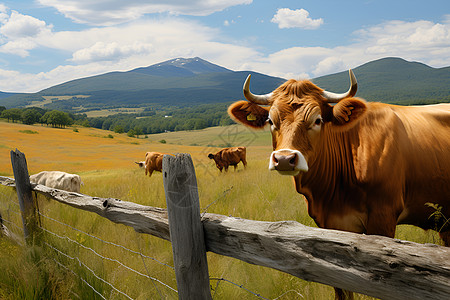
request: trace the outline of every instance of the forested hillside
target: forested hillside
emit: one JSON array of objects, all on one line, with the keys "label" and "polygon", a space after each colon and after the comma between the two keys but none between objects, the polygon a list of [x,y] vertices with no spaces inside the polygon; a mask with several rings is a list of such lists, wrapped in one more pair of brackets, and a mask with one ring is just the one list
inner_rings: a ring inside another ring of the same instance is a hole
[{"label": "forested hillside", "polygon": [[[27,124],[38,123],[54,125],[55,118],[61,127],[72,123],[60,124],[61,112],[65,112],[75,124],[119,132],[126,132],[133,136],[137,135],[175,131],[200,129],[212,126],[227,125],[234,123],[227,115],[227,106],[234,101],[243,99],[242,86],[247,74],[252,73],[251,91],[258,94],[270,92],[283,82],[283,79],[252,72],[235,72],[197,58],[191,59],[176,59],[147,67],[135,69],[127,72],[114,72],[64,83],[33,94],[17,94],[0,100],[0,108],[5,120],[22,122]],[[399,58],[386,58],[367,63],[353,69],[358,81],[358,91],[356,96],[367,100],[406,105],[417,104],[429,104],[441,102],[450,102],[450,67],[438,69],[419,63],[406,61]],[[312,79],[318,86],[333,92],[345,92],[349,84],[348,71]],[[109,109],[112,115],[100,117],[89,117],[85,114]],[[132,108],[140,113],[119,113],[127,108]],[[58,111],[51,114],[52,118],[48,117],[51,111]]]},{"label": "forested hillside", "polygon": [[[113,72],[91,77],[78,79],[48,88],[37,93],[17,94],[0,99],[0,104],[8,108],[31,106],[36,106],[48,109],[55,109],[73,113],[82,113],[94,110],[113,108],[147,108],[154,109],[162,107],[189,107],[206,104],[228,103],[242,98],[242,85],[248,74],[252,74],[251,90],[256,93],[268,93],[286,80],[248,71],[232,71],[198,58],[191,59],[176,59],[153,65],[124,72]],[[399,58],[384,58],[353,68],[358,80],[358,96],[370,101],[403,104],[423,104],[441,102],[450,102],[450,67],[437,69],[417,62],[409,62]],[[336,92],[345,91],[349,85],[348,71],[312,79],[316,84],[325,89]]]},{"label": "forested hillside", "polygon": [[15,108],[7,109],[4,107],[0,106],[0,117],[9,122],[19,122],[30,125],[39,124],[56,127],[63,127],[69,125],[76,125],[96,128],[113,131],[117,133],[127,133],[131,136],[138,136],[148,134],[172,131],[196,130],[214,126],[226,126],[234,123],[229,117],[226,111],[228,104],[221,104],[206,104],[192,107],[180,108],[174,107],[155,109],[149,108],[138,114],[117,114],[104,117],[89,118],[84,114],[74,114],[56,110],[48,110],[40,108]]},{"label": "forested hillside", "polygon": [[[420,63],[414,62],[408,62],[400,58],[386,58],[371,62],[358,67],[353,70],[357,78],[358,84],[358,91],[356,95],[369,101],[373,101],[396,104],[409,105],[428,104],[444,102],[450,102],[450,67],[436,69]],[[349,80],[347,71],[336,74],[320,77],[313,80],[317,85],[328,90],[335,91],[344,91],[348,88]]]}]

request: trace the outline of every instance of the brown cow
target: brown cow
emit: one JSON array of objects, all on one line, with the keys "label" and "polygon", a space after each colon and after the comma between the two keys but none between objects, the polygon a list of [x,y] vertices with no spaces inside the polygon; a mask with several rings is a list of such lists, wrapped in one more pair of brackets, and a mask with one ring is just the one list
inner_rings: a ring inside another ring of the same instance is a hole
[{"label": "brown cow", "polygon": [[145,161],[136,162],[134,162],[140,166],[140,167],[145,169],[145,175],[149,175],[150,178],[151,176],[154,170],[155,171],[162,172],[162,165],[163,157],[166,153],[154,152],[146,152],[145,159]]},{"label": "brown cow", "polygon": [[[354,97],[357,87],[356,79],[350,69],[351,87],[346,93],[338,94],[325,91],[308,81],[289,80],[267,95],[253,95],[249,89],[249,76],[244,85],[244,94],[247,100],[234,103],[228,109],[230,116],[237,121],[253,128],[261,128],[270,123],[273,145],[273,151],[270,157],[269,168],[283,174],[294,176],[296,190],[305,196],[309,214],[319,227],[394,237],[396,224],[411,224],[426,229],[438,229],[446,246],[450,246],[450,225],[444,217],[438,218],[431,217],[438,207],[446,218],[450,218],[450,104],[445,104],[409,107],[367,102]],[[337,288],[337,298],[344,297]],[[435,204],[435,209],[429,203]]]},{"label": "brown cow", "polygon": [[214,159],[214,160],[218,169],[222,172],[222,170],[224,167],[227,172],[230,165],[234,166],[234,170],[236,170],[237,164],[242,161],[245,168],[247,164],[246,159],[246,147],[228,147],[230,148],[225,148],[221,150],[215,154],[209,154],[207,158]]}]

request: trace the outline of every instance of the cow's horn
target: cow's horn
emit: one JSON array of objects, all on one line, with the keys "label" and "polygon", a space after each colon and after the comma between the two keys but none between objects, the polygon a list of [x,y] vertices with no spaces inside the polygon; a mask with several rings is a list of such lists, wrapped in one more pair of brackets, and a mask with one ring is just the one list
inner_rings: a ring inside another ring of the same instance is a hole
[{"label": "cow's horn", "polygon": [[357,88],[357,81],[355,76],[351,69],[349,69],[350,85],[350,86],[349,90],[345,93],[339,94],[331,92],[325,91],[323,91],[322,96],[326,98],[330,103],[336,103],[343,99],[348,97],[352,97],[356,94]]},{"label": "cow's horn", "polygon": [[263,95],[256,95],[250,92],[249,87],[250,82],[251,74],[249,74],[245,82],[243,87],[243,91],[244,95],[247,100],[256,104],[267,105],[269,104],[269,99],[271,98],[272,94],[272,93],[267,94]]}]

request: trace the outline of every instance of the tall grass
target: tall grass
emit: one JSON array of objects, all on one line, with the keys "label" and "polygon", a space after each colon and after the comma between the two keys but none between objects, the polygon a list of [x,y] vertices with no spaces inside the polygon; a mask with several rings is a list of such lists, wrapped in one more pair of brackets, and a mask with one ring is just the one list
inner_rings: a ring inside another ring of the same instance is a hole
[{"label": "tall grass", "polygon": [[[270,152],[270,138],[263,132],[255,138],[253,132],[241,132],[247,144],[248,166],[245,170],[240,163],[236,171],[220,172],[206,155],[217,148],[206,146],[223,140],[223,128],[185,133],[183,139],[177,138],[178,133],[160,135],[143,140],[115,134],[113,139],[104,138],[105,133],[99,130],[80,128],[77,133],[70,129],[53,129],[37,126],[28,127],[24,125],[0,123],[0,175],[11,175],[9,151],[17,148],[26,154],[30,173],[46,170],[61,170],[80,174],[83,182],[81,192],[90,196],[109,197],[157,207],[166,207],[162,176],[157,171],[149,178],[133,162],[137,160],[142,160],[146,151],[157,151],[173,153],[186,152],[191,154],[196,170],[201,211],[249,219],[267,221],[295,220],[309,226],[316,226],[308,215],[303,197],[295,192],[291,177],[280,176],[267,170],[267,159]],[[117,260],[143,274],[159,280],[176,289],[171,246],[169,242],[147,235],[137,233],[127,226],[115,224],[95,214],[78,210],[38,196],[40,213],[106,241],[121,245],[150,257],[143,257],[118,247],[98,240],[45,217],[41,217],[43,227],[62,236],[66,236],[75,242],[46,233],[46,240],[73,258],[78,258],[97,274],[131,297],[138,299],[178,299],[177,294],[161,284],[130,271],[114,261],[100,258],[86,247],[92,248],[100,255]],[[0,299],[34,299],[35,295],[44,295],[50,299],[65,299],[70,298],[93,299],[99,296],[79,278],[87,280],[108,299],[125,299],[122,295],[98,279],[76,261],[69,258],[44,245],[31,251],[11,245],[4,239],[0,239],[0,266],[8,271],[0,275]],[[241,261],[208,252],[208,262],[213,299],[254,299],[255,295],[229,282],[230,281],[266,298],[291,299],[331,299],[335,293],[332,287],[304,281],[290,275],[271,269],[245,263]],[[396,237],[419,242],[436,242],[439,238],[434,234],[424,234],[422,230],[409,226],[400,226]],[[12,189],[0,186],[0,204],[17,197]],[[75,275],[54,263],[55,259],[80,275]],[[20,130],[36,130],[39,134],[20,134]],[[177,141],[189,144],[178,146]],[[166,144],[158,143],[164,137]],[[365,295],[357,299],[369,299]],[[201,146],[188,146],[194,143]]]}]

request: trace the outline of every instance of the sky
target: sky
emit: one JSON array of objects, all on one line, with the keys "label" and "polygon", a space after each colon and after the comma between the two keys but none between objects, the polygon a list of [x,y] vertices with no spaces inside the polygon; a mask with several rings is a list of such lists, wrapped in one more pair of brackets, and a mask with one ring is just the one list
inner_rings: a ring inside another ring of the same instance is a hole
[{"label": "sky", "polygon": [[409,61],[421,62],[436,68],[450,66],[450,1],[446,0],[339,0],[304,0],[116,0],[0,0],[0,92],[35,92],[71,80],[116,71],[126,71],[181,57],[198,57],[235,71],[253,71],[284,78],[311,78],[343,71],[383,57],[400,57]]}]

